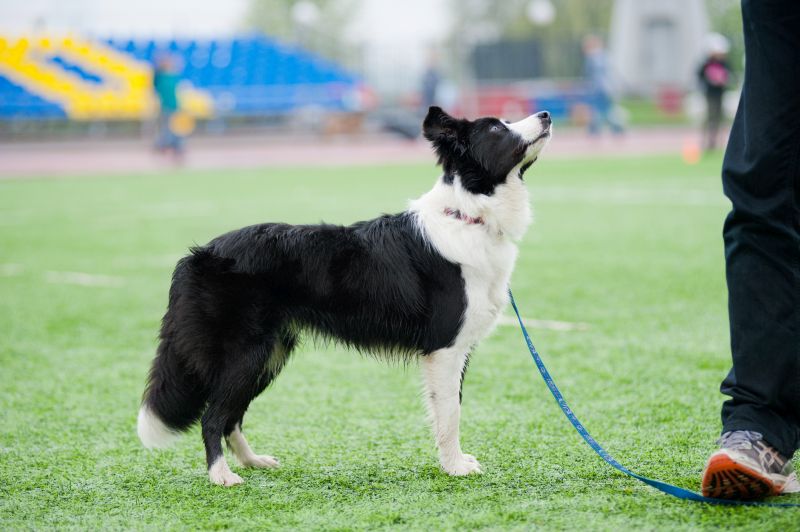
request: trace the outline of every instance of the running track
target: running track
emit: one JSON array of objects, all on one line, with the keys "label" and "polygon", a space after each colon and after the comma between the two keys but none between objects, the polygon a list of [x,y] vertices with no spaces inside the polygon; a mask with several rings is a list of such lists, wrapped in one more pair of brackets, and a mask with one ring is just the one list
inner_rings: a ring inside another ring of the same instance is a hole
[{"label": "running track", "polygon": [[[258,135],[194,138],[189,140],[187,155],[182,166],[189,169],[259,168],[281,166],[335,166],[413,163],[434,163],[434,158],[427,143],[423,141],[407,141],[387,136],[364,136],[323,139],[316,137],[282,136],[272,133],[268,135]],[[0,142],[0,178],[43,177],[60,177],[73,175],[151,173],[163,171],[175,165],[167,159],[153,153],[147,141],[137,140],[84,141],[55,142]],[[548,157],[565,158],[667,154],[680,155],[687,145],[698,142],[698,131],[686,128],[632,129],[622,136],[605,135],[594,138],[579,130],[556,130],[553,139],[545,152]]]}]

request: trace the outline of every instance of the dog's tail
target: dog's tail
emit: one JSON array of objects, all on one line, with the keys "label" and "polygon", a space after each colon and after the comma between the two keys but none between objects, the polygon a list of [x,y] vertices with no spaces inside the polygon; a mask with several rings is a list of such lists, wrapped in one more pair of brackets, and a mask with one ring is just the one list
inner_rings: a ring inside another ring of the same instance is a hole
[{"label": "dog's tail", "polygon": [[137,433],[143,445],[148,449],[168,447],[179,437],[180,433],[191,427],[200,417],[205,407],[206,397],[199,382],[184,370],[169,340],[162,340],[152,366],[138,416]]},{"label": "dog's tail", "polygon": [[174,340],[176,331],[175,316],[175,308],[181,296],[181,288],[191,274],[190,257],[180,261],[174,273],[170,296],[169,308],[163,320],[160,344],[152,364],[137,421],[137,433],[143,445],[149,449],[167,447],[175,441],[182,432],[190,428],[200,417],[205,409],[207,396],[202,380],[186,367],[186,362]]}]

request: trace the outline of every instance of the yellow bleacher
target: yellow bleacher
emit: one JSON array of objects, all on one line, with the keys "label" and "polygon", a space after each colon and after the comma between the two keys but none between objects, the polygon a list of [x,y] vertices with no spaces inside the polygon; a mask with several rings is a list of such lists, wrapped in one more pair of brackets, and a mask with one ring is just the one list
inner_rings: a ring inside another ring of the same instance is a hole
[{"label": "yellow bleacher", "polygon": [[[66,36],[41,35],[43,36],[13,38],[0,36],[0,74],[32,93],[60,105],[69,117],[76,120],[107,120],[146,119],[156,112],[157,106],[152,90],[152,69],[150,65],[100,43],[70,35]],[[183,109],[198,118],[206,118],[212,115],[212,99],[205,91],[183,86],[179,92]],[[60,57],[83,70],[99,77],[99,80],[88,80],[79,74],[51,61],[54,56]]]}]

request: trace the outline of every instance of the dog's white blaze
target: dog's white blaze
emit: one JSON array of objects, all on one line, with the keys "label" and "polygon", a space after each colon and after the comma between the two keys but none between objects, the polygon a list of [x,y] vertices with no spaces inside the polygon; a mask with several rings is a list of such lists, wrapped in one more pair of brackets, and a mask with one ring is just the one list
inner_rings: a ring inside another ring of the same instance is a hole
[{"label": "dog's white blaze", "polygon": [[160,418],[144,404],[139,410],[137,422],[137,434],[144,447],[148,449],[159,449],[168,447],[179,438],[179,433],[166,426]]},{"label": "dog's white blaze", "polygon": [[525,141],[529,142],[537,138],[545,129],[540,118],[536,115],[532,115],[517,122],[506,124],[509,129],[519,134]]},{"label": "dog's white blaze", "polygon": [[211,466],[208,471],[210,481],[214,484],[224,486],[226,487],[241,484],[243,483],[243,479],[238,475],[232,472],[222,454]]},{"label": "dog's white blaze", "polygon": [[552,134],[552,128],[550,128],[547,137],[539,138],[548,126],[544,126],[540,117],[536,115],[532,115],[524,119],[507,125],[510,129],[518,134],[527,142],[532,142],[536,139],[540,139],[529,146],[526,151],[524,162],[533,160],[550,141]]}]

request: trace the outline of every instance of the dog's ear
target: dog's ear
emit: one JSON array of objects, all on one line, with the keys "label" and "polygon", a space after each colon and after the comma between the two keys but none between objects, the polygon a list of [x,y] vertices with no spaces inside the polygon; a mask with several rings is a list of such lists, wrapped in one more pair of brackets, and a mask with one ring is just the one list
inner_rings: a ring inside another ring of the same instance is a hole
[{"label": "dog's ear", "polygon": [[423,123],[423,133],[426,139],[433,142],[445,138],[457,138],[457,121],[438,106],[431,106]]},{"label": "dog's ear", "polygon": [[440,156],[445,156],[450,152],[457,152],[461,154],[466,150],[466,146],[462,139],[463,132],[467,121],[454,118],[437,106],[431,106],[423,123],[423,133],[426,139],[432,142]]}]

